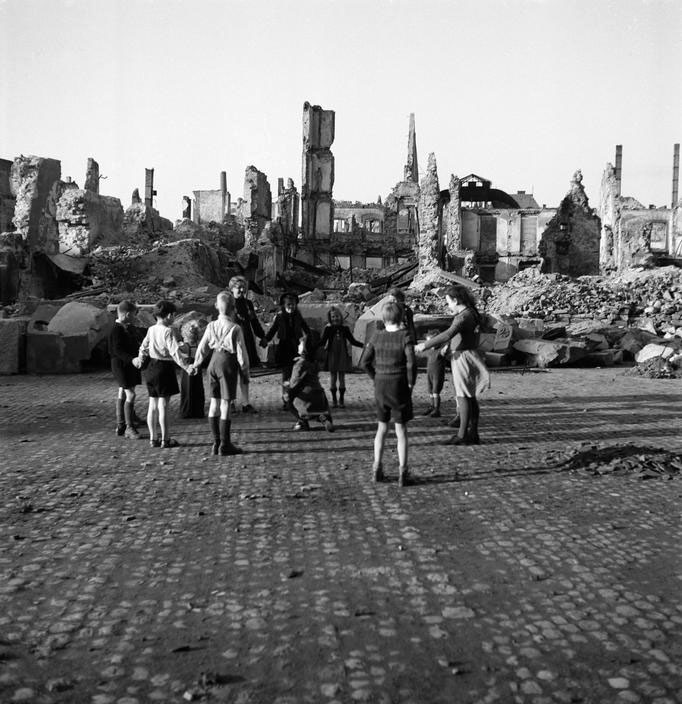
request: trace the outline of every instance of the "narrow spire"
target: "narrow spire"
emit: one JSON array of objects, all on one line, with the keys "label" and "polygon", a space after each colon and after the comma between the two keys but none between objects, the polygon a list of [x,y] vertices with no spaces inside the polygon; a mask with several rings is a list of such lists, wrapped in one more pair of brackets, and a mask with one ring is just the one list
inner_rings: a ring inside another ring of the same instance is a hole
[{"label": "narrow spire", "polygon": [[415,117],[414,113],[410,113],[409,126],[408,145],[407,162],[404,169],[404,180],[419,183],[418,163],[417,152],[416,138],[415,121]]}]

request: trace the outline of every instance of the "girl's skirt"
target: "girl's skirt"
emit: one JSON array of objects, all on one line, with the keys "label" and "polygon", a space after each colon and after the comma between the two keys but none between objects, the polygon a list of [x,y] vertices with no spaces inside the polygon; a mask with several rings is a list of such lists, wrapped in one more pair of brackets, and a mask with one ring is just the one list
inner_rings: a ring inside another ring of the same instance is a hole
[{"label": "girl's skirt", "polygon": [[460,350],[452,353],[451,362],[452,379],[456,397],[476,397],[490,387],[490,378],[486,365],[477,351],[473,350]]},{"label": "girl's skirt", "polygon": [[176,371],[177,366],[174,361],[151,358],[147,367],[144,371],[144,375],[149,397],[169,397],[179,393],[179,388],[177,380]]}]

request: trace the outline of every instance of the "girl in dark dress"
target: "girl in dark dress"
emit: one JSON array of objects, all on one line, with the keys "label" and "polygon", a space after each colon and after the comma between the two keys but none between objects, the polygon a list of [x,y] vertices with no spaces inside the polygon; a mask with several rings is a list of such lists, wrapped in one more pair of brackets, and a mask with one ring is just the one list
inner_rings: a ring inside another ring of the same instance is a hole
[{"label": "girl in dark dress", "polygon": [[[244,340],[249,359],[249,364],[251,369],[261,365],[256,344],[255,337],[262,339],[265,333],[256,315],[253,303],[247,298],[248,286],[246,279],[242,276],[235,276],[230,279],[229,286],[235,301],[235,322],[241,327]],[[240,376],[239,383],[242,407],[242,413],[257,413],[256,409],[251,405],[249,395],[249,377]]]},{"label": "girl in dark dress", "polygon": [[289,404],[286,396],[288,392],[288,384],[297,354],[300,338],[310,336],[310,329],[297,308],[298,304],[298,296],[293,293],[285,293],[280,299],[281,310],[277,313],[270,328],[260,342],[261,347],[265,347],[276,335],[279,341],[276,352],[276,361],[282,370],[282,388],[283,410],[289,410]]},{"label": "girl in dark dress", "polygon": [[[181,371],[180,388],[180,417],[185,418],[204,418],[205,398],[203,375],[200,369],[193,374],[189,374],[185,371]],[[189,363],[193,363],[198,343],[203,333],[199,320],[192,320],[182,326],[181,333],[183,342],[181,349],[187,356]]]},{"label": "girl in dark dress", "polygon": [[[326,368],[330,373],[330,389],[333,407],[345,408],[345,373],[352,371],[352,361],[348,345],[362,348],[363,344],[355,339],[348,326],[343,324],[343,317],[340,309],[336,307],[331,307],[328,313],[328,324],[325,328],[320,343],[321,348],[326,348]],[[338,380],[338,401],[337,405],[337,378]]]}]

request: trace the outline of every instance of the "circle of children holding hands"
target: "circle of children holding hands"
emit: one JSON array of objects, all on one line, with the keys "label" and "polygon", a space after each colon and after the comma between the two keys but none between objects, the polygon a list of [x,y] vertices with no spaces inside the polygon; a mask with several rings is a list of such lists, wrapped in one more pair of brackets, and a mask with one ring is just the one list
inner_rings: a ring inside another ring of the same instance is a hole
[{"label": "circle of children holding hands", "polygon": [[[296,416],[294,430],[310,430],[310,421],[319,421],[328,432],[335,431],[328,400],[319,378],[318,350],[324,353],[324,368],[329,372],[332,407],[345,407],[345,374],[352,371],[350,346],[363,347],[363,343],[355,339],[339,308],[331,307],[319,344],[314,344],[314,335],[298,309],[298,296],[289,292],[280,298],[280,307],[267,333],[263,330],[247,293],[247,281],[239,275],[229,282],[230,292],[219,293],[216,299],[217,319],[207,324],[197,344],[201,326],[194,320],[182,326],[183,341],[179,341],[172,327],[176,311],[173,303],[162,299],[152,309],[157,323],[148,328],[142,342],[134,324],[137,308],[131,301],[121,301],[109,340],[112,373],[118,386],[116,404],[117,434],[130,439],[140,439],[134,410],[135,386],[144,379],[150,400],[146,418],[150,447],[172,448],[179,444],[170,434],[169,399],[180,392],[176,372],[178,366],[182,371],[181,416],[204,417],[204,391],[201,371],[206,368],[210,397],[208,416],[213,455],[229,456],[244,452],[231,441],[231,421],[239,388],[242,413],[257,413],[249,397],[250,370],[260,364],[256,346],[256,336],[264,348],[277,336],[275,362],[281,368],[283,409]],[[427,381],[431,404],[424,414],[439,418],[446,359],[450,359],[458,413],[453,423],[459,431],[446,443],[452,445],[478,444],[479,395],[489,384],[487,368],[476,350],[481,319],[469,290],[459,285],[446,288],[446,302],[454,316],[450,327],[443,332],[429,331],[425,342],[417,344],[412,312],[399,288],[391,289],[381,311],[382,325],[365,344],[360,365],[374,382],[377,428],[374,443],[373,479],[378,482],[385,478],[383,460],[385,442],[391,419],[395,426],[398,460],[398,482],[401,487],[409,484],[407,423],[413,418],[412,393],[417,378],[417,353],[427,353]]]}]

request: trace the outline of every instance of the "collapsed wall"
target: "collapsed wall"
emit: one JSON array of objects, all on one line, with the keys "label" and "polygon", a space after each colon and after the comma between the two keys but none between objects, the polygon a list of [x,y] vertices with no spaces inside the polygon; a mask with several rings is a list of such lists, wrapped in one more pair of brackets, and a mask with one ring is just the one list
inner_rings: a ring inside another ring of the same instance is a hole
[{"label": "collapsed wall", "polygon": [[100,195],[90,190],[78,189],[69,189],[62,195],[57,204],[56,217],[59,229],[59,251],[70,256],[84,256],[101,243],[112,245],[124,242],[123,222],[124,216],[122,204],[118,198]]},{"label": "collapsed wall", "polygon": [[578,169],[573,176],[569,191],[560,204],[557,213],[549,222],[540,239],[538,250],[543,259],[542,268],[543,273],[560,273],[576,277],[584,275],[598,274],[600,267],[600,220],[591,210],[582,181],[582,172]]}]

